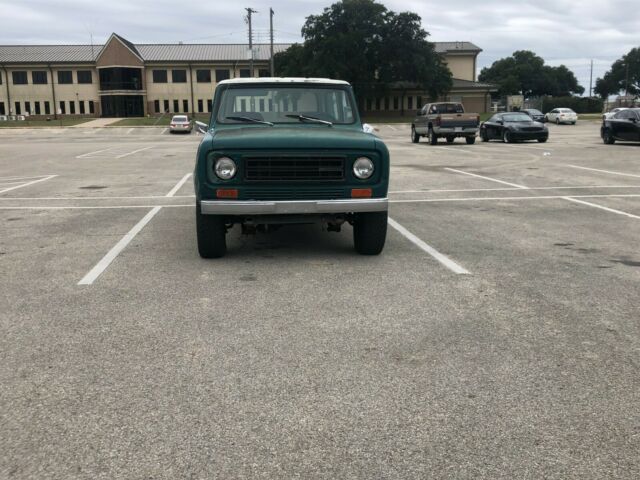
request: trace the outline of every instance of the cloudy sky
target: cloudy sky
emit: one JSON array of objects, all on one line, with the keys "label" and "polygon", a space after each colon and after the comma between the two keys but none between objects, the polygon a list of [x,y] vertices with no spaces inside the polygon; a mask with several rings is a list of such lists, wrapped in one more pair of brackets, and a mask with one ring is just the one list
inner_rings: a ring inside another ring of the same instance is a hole
[{"label": "cloudy sky", "polygon": [[[594,60],[594,80],[608,69],[611,63],[632,48],[640,45],[640,0],[454,0],[444,1],[422,0],[387,0],[382,2],[390,9],[396,11],[414,11],[420,15],[432,41],[472,41],[483,49],[478,64],[479,69],[519,49],[533,50],[552,65],[564,64],[573,70],[585,89],[589,90],[589,62]],[[333,0],[247,0],[240,2],[213,0],[99,0],[0,0],[0,44],[29,44],[88,43],[92,34],[95,43],[103,43],[111,32],[117,32],[135,43],[185,42],[190,43],[243,43],[247,41],[244,6],[259,10],[254,16],[254,25],[258,41],[268,41],[269,7],[275,9],[274,25],[276,42],[300,42],[300,29],[307,15],[320,13]]]}]

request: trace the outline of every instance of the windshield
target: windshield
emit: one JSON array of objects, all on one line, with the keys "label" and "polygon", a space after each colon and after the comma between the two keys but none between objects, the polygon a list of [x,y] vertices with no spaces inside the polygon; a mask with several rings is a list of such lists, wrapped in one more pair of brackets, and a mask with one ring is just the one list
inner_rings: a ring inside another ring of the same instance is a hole
[{"label": "windshield", "polygon": [[335,124],[351,124],[355,122],[354,110],[348,90],[339,88],[307,86],[301,87],[284,87],[277,85],[229,88],[223,92],[217,117],[217,121],[221,123],[249,123],[253,121],[276,123],[309,123],[309,119],[321,120]]},{"label": "windshield", "polygon": [[172,122],[185,122],[187,121],[187,117],[185,116],[175,116],[172,118]]},{"label": "windshield", "polygon": [[503,120],[506,122],[531,122],[531,118],[526,114],[522,113],[513,113],[511,114],[507,114],[503,115]]}]

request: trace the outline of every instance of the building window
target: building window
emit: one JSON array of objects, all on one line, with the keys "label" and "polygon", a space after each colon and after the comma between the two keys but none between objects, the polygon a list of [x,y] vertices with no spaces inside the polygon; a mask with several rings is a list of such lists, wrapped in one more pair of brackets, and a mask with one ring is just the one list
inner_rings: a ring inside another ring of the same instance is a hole
[{"label": "building window", "polygon": [[179,113],[179,101],[177,100],[173,100],[173,112],[175,113]]},{"label": "building window", "polygon": [[73,84],[72,71],[59,71],[57,72],[58,78],[58,84]]},{"label": "building window", "polygon": [[44,111],[46,115],[49,115],[50,113],[50,105],[49,101],[44,101]]},{"label": "building window", "polygon": [[152,73],[153,83],[167,83],[167,70],[153,70]]},{"label": "building window", "polygon": [[224,80],[226,80],[230,78],[230,71],[227,69],[217,69],[216,68],[215,73],[216,82],[220,82]]},{"label": "building window", "polygon": [[160,113],[160,101],[158,100],[154,100],[154,113]]},{"label": "building window", "polygon": [[259,69],[259,77],[270,77],[270,70],[268,69]]},{"label": "building window", "polygon": [[188,113],[189,111],[189,104],[188,100],[183,100],[183,111],[184,113]]},{"label": "building window", "polygon": [[421,109],[423,106],[422,101],[422,97],[420,96],[418,96],[416,102],[416,107],[417,109]]},{"label": "building window", "polygon": [[92,82],[92,71],[88,70],[78,70],[77,73],[77,80],[78,84],[91,84]]},{"label": "building window", "polygon": [[21,106],[20,102],[15,102],[15,114],[17,115],[21,115]]},{"label": "building window", "polygon": [[240,69],[239,73],[240,78],[246,78],[251,76],[250,73],[250,69]]},{"label": "building window", "polygon": [[0,115],[6,115],[5,106],[4,102],[0,102]]},{"label": "building window", "polygon": [[94,114],[95,112],[94,102],[93,101],[89,101],[89,112],[90,114]]},{"label": "building window", "polygon": [[198,111],[199,113],[203,113],[203,101],[204,100],[200,99],[198,101]]},{"label": "building window", "polygon": [[375,103],[375,110],[380,110],[381,102],[380,98],[376,98]]},{"label": "building window", "polygon": [[393,100],[393,108],[394,110],[398,110],[399,108],[399,99],[398,97],[394,97]]},{"label": "building window", "polygon": [[85,102],[83,101],[79,101],[79,113],[84,115],[85,113]]},{"label": "building window", "polygon": [[165,113],[169,112],[169,100],[164,100],[164,108],[163,113]]},{"label": "building window", "polygon": [[30,102],[29,101],[25,101],[25,113],[29,115],[31,114]]},{"label": "building window", "polygon": [[69,104],[69,112],[70,114],[74,114],[76,113],[75,108],[75,103],[74,101],[70,101]]},{"label": "building window", "polygon": [[66,114],[65,102],[64,101],[60,101],[59,104],[59,112],[62,114]]},{"label": "building window", "polygon": [[27,72],[25,71],[14,71],[13,73],[12,71],[13,84],[16,85],[25,85],[28,83],[27,80]]},{"label": "building window", "polygon": [[34,102],[35,109],[35,113],[36,115],[40,115],[41,113],[41,106],[39,101],[35,101],[37,102]]},{"label": "building window", "polygon": [[199,83],[211,83],[211,70],[208,70],[210,69],[205,70],[200,69],[196,71],[197,75],[196,75],[198,84]]},{"label": "building window", "polygon": [[3,81],[2,71],[1,73],[0,71],[0,85],[2,85]]},{"label": "building window", "polygon": [[368,98],[367,100],[366,98],[366,109],[367,111],[371,111],[372,109],[372,103],[373,103],[372,99]]},{"label": "building window", "polygon": [[175,83],[186,83],[186,70],[172,70],[172,82]]},{"label": "building window", "polygon": [[384,108],[385,110],[389,110],[390,108],[390,104],[389,97],[385,97],[384,100]]},{"label": "building window", "polygon": [[408,96],[407,99],[407,105],[409,110],[412,110],[413,108],[413,96]]},{"label": "building window", "polygon": [[210,113],[212,110],[212,101],[213,100],[209,99],[207,101],[207,113]]},{"label": "building window", "polygon": [[47,72],[48,71],[32,71],[32,83],[35,84],[46,84],[48,83]]}]

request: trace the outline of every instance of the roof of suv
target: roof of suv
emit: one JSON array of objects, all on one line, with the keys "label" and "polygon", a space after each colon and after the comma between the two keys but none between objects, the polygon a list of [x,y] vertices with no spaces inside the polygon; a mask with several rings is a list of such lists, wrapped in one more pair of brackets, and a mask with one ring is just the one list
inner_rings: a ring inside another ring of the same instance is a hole
[{"label": "roof of suv", "polygon": [[253,77],[237,78],[220,81],[218,85],[233,84],[244,84],[251,83],[249,84],[286,83],[323,84],[349,85],[347,81],[321,78],[284,77],[262,77],[258,78]]}]

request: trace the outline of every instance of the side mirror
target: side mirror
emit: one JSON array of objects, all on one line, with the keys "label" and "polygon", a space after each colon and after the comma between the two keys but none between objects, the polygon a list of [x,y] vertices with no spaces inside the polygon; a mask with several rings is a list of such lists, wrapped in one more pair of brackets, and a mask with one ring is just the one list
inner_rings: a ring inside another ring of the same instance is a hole
[{"label": "side mirror", "polygon": [[364,132],[366,133],[375,134],[375,133],[377,130],[371,125],[367,123],[364,123],[362,126]]},{"label": "side mirror", "polygon": [[196,126],[198,131],[201,133],[206,133],[209,127],[209,125],[207,124],[196,120],[195,123]]},{"label": "side mirror", "polygon": [[502,120],[497,120],[496,123],[502,125],[504,124],[504,121]]}]

